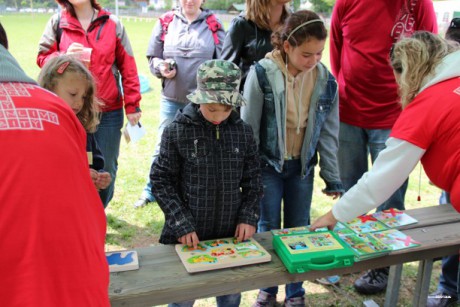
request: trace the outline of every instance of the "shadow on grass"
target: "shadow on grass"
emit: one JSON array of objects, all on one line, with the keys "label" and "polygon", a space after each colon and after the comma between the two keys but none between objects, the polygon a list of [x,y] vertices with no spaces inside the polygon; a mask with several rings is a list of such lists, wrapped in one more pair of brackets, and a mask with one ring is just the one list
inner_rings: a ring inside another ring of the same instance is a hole
[{"label": "shadow on grass", "polygon": [[158,229],[161,229],[163,225],[162,221],[151,220],[143,227],[130,223],[112,214],[108,213],[107,216],[107,224],[108,226],[106,238],[106,245],[116,248],[133,248],[150,246],[158,243],[159,234]]}]

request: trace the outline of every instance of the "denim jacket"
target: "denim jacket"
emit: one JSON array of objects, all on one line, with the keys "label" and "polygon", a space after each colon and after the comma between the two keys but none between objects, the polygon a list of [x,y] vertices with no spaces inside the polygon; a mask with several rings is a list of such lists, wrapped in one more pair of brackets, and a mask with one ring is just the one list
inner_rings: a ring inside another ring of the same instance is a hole
[{"label": "denim jacket", "polygon": [[[241,108],[241,118],[252,126],[259,149],[261,160],[273,167],[276,171],[281,172],[284,164],[286,119],[285,82],[283,74],[275,62],[269,59],[264,59],[251,67],[244,88],[244,96],[248,104]],[[339,117],[338,110],[338,89],[336,80],[323,64],[319,63],[317,67],[318,71],[317,78],[310,101],[308,120],[305,136],[301,151],[302,172],[300,177],[304,178],[312,171],[319,160],[321,178],[326,182],[326,192],[344,192],[340,178],[337,158],[338,150]],[[259,74],[265,70],[266,81],[258,77],[256,69],[260,70]]]}]

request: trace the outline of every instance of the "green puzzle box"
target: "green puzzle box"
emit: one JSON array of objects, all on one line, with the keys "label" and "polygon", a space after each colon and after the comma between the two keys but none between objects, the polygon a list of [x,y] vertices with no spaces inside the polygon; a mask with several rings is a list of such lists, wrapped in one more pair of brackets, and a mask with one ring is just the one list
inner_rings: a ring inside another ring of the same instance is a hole
[{"label": "green puzzle box", "polygon": [[277,230],[272,230],[273,236],[273,246],[276,252],[290,273],[303,273],[312,270],[326,270],[336,268],[352,266],[354,262],[354,252],[342,242],[336,233],[327,230],[314,232],[310,232],[307,227],[292,228]]}]

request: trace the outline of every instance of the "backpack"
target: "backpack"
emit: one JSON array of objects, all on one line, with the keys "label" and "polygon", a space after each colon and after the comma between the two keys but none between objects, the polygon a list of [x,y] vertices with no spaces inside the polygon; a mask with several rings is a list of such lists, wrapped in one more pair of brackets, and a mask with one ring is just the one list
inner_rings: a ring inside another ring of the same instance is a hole
[{"label": "backpack", "polygon": [[61,14],[59,11],[58,15],[57,26],[55,33],[56,35],[57,51],[61,51],[60,50],[59,46],[62,34],[62,28],[60,26]]},{"label": "backpack", "polygon": [[[217,22],[216,16],[213,14],[211,14],[207,16],[206,21],[208,25],[209,30],[211,30],[213,37],[215,45],[219,45],[219,39],[217,33],[218,30],[222,28],[221,23]],[[174,18],[175,14],[171,11],[168,12],[164,14],[159,18],[162,28],[163,31],[160,39],[163,42],[168,30],[169,25]]]}]

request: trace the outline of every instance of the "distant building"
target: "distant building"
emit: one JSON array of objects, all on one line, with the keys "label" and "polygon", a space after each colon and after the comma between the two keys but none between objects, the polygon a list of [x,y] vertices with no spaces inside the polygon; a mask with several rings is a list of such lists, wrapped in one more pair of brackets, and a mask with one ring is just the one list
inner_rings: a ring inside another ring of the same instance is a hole
[{"label": "distant building", "polygon": [[233,3],[227,10],[228,13],[231,14],[238,14],[243,11],[245,10],[245,4],[237,4]]},{"label": "distant building", "polygon": [[439,33],[443,35],[449,25],[450,22],[453,18],[460,17],[460,0],[448,0],[444,1],[435,1],[433,2],[438,24],[439,29]]},{"label": "distant building", "polygon": [[155,7],[154,8],[155,10],[159,10],[164,9],[166,5],[165,6],[165,1],[163,0],[149,0],[149,6]]}]

